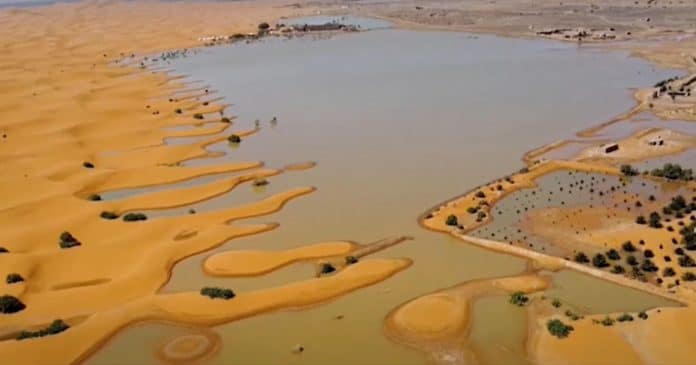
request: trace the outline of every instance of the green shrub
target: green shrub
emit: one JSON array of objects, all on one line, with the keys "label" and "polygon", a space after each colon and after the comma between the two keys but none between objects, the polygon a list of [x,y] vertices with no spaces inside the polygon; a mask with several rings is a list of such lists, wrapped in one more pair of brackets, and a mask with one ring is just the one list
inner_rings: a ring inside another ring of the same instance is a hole
[{"label": "green shrub", "polygon": [[127,214],[123,216],[123,220],[127,222],[142,221],[147,220],[147,216],[145,214],[141,213],[127,213]]},{"label": "green shrub", "polygon": [[52,322],[49,326],[43,329],[36,331],[23,331],[18,335],[17,340],[22,340],[31,338],[42,337],[46,336],[53,335],[63,332],[70,328],[66,323],[59,319]]},{"label": "green shrub", "polygon": [[360,260],[354,256],[346,256],[345,259],[345,261],[347,265],[351,265],[356,263]]},{"label": "green shrub", "polygon": [[98,194],[90,194],[87,198],[88,200],[93,201],[101,201],[102,199],[100,195]]},{"label": "green shrub", "polygon": [[692,169],[684,169],[678,164],[665,163],[662,169],[653,169],[650,174],[657,177],[662,177],[671,180],[679,180],[688,181],[693,180],[693,173]]},{"label": "green shrub", "polygon": [[665,267],[663,270],[663,274],[661,274],[665,277],[672,277],[676,275],[676,273],[674,269],[670,267]]},{"label": "green shrub", "polygon": [[109,211],[102,211],[100,215],[101,218],[109,220],[113,220],[119,218],[119,215],[113,212]]},{"label": "green shrub", "polygon": [[623,314],[617,318],[617,321],[622,322],[629,321],[633,321],[634,317],[629,314],[625,313]]},{"label": "green shrub", "polygon": [[72,234],[66,231],[61,233],[59,237],[59,244],[60,248],[64,249],[68,249],[74,247],[81,246],[81,242],[75,238]]},{"label": "green shrub", "polygon": [[7,275],[6,279],[6,283],[8,284],[12,284],[25,281],[24,280],[24,279],[20,274],[16,273],[11,273]]},{"label": "green shrub", "polygon": [[682,279],[685,281],[696,281],[696,274],[695,274],[692,272],[686,272],[682,275]]},{"label": "green shrub", "polygon": [[193,118],[200,120],[204,119],[204,116],[200,113],[195,113],[193,116]]},{"label": "green shrub", "polygon": [[613,319],[607,316],[607,317],[600,322],[602,325],[607,326],[611,326],[616,322]]},{"label": "green shrub", "polygon": [[606,259],[604,255],[600,253],[598,253],[593,257],[592,262],[593,266],[597,267],[598,268],[602,268],[610,266]]},{"label": "green shrub", "polygon": [[240,143],[241,141],[241,137],[235,134],[233,134],[228,137],[228,141],[231,143]]},{"label": "green shrub", "polygon": [[562,304],[560,300],[556,298],[552,300],[552,306],[556,308],[559,308]]},{"label": "green shrub", "polygon": [[626,252],[632,252],[636,251],[636,247],[633,245],[631,241],[627,241],[622,244],[622,249]]},{"label": "green shrub", "polygon": [[641,215],[636,218],[636,223],[642,225],[646,224],[647,222],[644,216]]},{"label": "green shrub", "polygon": [[621,266],[620,265],[616,265],[612,268],[611,272],[615,274],[621,274],[625,273],[625,269]]},{"label": "green shrub", "polygon": [[445,224],[449,226],[457,226],[458,224],[458,219],[455,215],[451,214],[446,219]]},{"label": "green shrub", "polygon": [[479,208],[477,207],[471,206],[467,208],[467,212],[471,214],[475,214],[478,210]]},{"label": "green shrub", "polygon": [[21,311],[27,307],[17,298],[13,296],[9,295],[2,295],[0,298],[0,313],[7,314],[15,313]]},{"label": "green shrub", "polygon": [[487,216],[485,212],[481,211],[480,210],[477,214],[477,221],[481,222],[480,221],[486,218],[486,216]]},{"label": "green shrub", "polygon": [[323,275],[335,272],[336,270],[334,266],[329,263],[322,263],[320,266],[320,274]]},{"label": "green shrub", "polygon": [[567,337],[574,329],[572,326],[564,324],[563,322],[557,319],[547,321],[547,328],[551,335],[555,336],[560,339]]},{"label": "green shrub", "polygon": [[661,216],[656,212],[651,212],[649,218],[649,226],[655,228],[661,228],[662,226],[661,222],[660,224]]},{"label": "green shrub", "polygon": [[634,266],[638,265],[638,261],[637,261],[636,257],[629,255],[628,257],[627,255],[626,261],[629,265]]},{"label": "green shrub", "polygon": [[574,260],[575,261],[579,263],[589,263],[589,258],[582,252],[580,252],[575,255]]},{"label": "green shrub", "polygon": [[611,260],[620,260],[620,256],[617,250],[613,249],[610,249],[606,254],[607,258]]},{"label": "green shrub", "polygon": [[478,198],[485,198],[486,196],[484,192],[480,190],[476,192],[475,196]]},{"label": "green shrub", "polygon": [[215,287],[205,287],[200,290],[200,295],[207,296],[213,299],[217,299],[217,298],[221,299],[228,300],[235,297],[235,293],[230,289]]},{"label": "green shrub", "polygon": [[679,257],[678,262],[681,267],[692,267],[696,266],[696,262],[689,256],[687,255],[683,255]]},{"label": "green shrub", "polygon": [[658,271],[658,267],[649,259],[646,259],[641,265],[641,269],[646,272],[654,272]]},{"label": "green shrub", "polygon": [[620,170],[623,175],[628,176],[635,176],[639,175],[639,171],[630,165],[624,164],[626,165],[621,165]]},{"label": "green shrub", "polygon": [[638,317],[644,320],[646,320],[648,317],[647,313],[643,312],[640,312],[638,315]]},{"label": "green shrub", "polygon": [[529,299],[523,292],[518,291],[511,294],[509,301],[512,304],[519,306],[523,306],[528,303]]}]

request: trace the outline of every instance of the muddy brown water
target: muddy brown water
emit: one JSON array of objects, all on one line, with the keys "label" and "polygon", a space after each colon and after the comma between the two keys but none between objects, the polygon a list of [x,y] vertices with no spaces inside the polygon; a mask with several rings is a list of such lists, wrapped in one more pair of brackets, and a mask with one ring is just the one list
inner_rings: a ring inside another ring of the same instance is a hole
[{"label": "muddy brown water", "polygon": [[[381,324],[388,311],[412,298],[471,279],[518,274],[527,266],[522,259],[480,249],[442,234],[426,231],[417,224],[417,216],[431,206],[522,167],[520,158],[527,150],[560,139],[626,111],[633,105],[628,88],[648,85],[675,74],[620,53],[608,53],[561,43],[508,39],[451,32],[422,32],[392,29],[381,29],[321,39],[268,40],[255,43],[202,49],[197,55],[171,61],[177,72],[203,81],[233,105],[226,113],[236,117],[233,129],[250,129],[259,118],[262,130],[235,147],[220,142],[208,149],[227,153],[221,158],[189,161],[187,166],[261,160],[272,168],[303,161],[317,161],[312,170],[289,172],[269,179],[271,184],[259,190],[243,184],[229,194],[185,208],[147,213],[154,219],[163,214],[187,214],[188,208],[205,211],[256,200],[296,186],[316,186],[318,191],[288,204],[283,210],[271,216],[247,220],[251,222],[280,222],[280,227],[270,232],[229,242],[213,252],[237,249],[279,250],[329,240],[374,241],[388,236],[411,235],[415,239],[379,253],[377,257],[411,257],[415,264],[407,270],[383,282],[310,309],[275,312],[212,328],[222,337],[223,347],[206,362],[212,364],[417,364],[428,362],[425,355],[384,338]],[[492,362],[525,362],[521,346],[526,332],[517,307],[500,304],[500,298],[475,306],[472,338],[482,358]],[[297,263],[265,276],[254,278],[213,278],[202,273],[201,264],[211,251],[179,262],[162,292],[198,290],[203,286],[217,285],[243,292],[310,278],[315,273],[312,264]],[[158,323],[148,323],[126,328],[86,362],[90,364],[157,364],[154,353],[158,344],[182,331],[179,327]],[[562,274],[562,291],[589,291],[609,285],[617,295],[576,304],[595,313],[642,303],[641,308],[669,304],[666,300],[570,272]],[[107,199],[212,181],[210,177],[162,187],[106,193]],[[503,336],[496,329],[507,322],[516,324]],[[516,349],[502,357],[496,354],[503,345]],[[306,348],[301,355],[291,352],[296,343]],[[167,143],[187,143],[196,139],[171,139]],[[494,329],[480,324],[498,323]],[[268,122],[276,115],[278,124]],[[568,294],[568,301],[580,300]]]}]

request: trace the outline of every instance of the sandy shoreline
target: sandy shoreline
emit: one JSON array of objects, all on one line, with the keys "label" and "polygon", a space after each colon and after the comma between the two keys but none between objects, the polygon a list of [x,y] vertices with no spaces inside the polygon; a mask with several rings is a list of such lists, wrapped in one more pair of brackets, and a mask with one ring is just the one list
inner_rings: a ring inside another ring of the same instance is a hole
[{"label": "sandy shoreline", "polygon": [[[252,225],[233,222],[245,218],[270,214],[281,209],[286,202],[313,192],[313,187],[300,187],[258,202],[214,212],[138,222],[111,221],[99,218],[101,212],[125,213],[184,206],[220,195],[255,179],[313,167],[313,163],[298,163],[281,170],[262,169],[260,161],[197,168],[176,166],[180,161],[211,156],[204,148],[227,137],[214,136],[224,130],[251,139],[256,130],[240,131],[222,119],[227,105],[220,104],[213,90],[193,86],[185,78],[166,75],[166,68],[141,70],[135,62],[128,66],[115,62],[132,53],[136,59],[156,52],[201,46],[200,37],[255,31],[258,23],[313,12],[317,7],[291,6],[279,1],[219,3],[165,3],[150,1],[137,4],[111,3],[74,3],[35,8],[0,10],[0,39],[7,40],[0,63],[1,94],[0,156],[4,169],[0,190],[5,198],[0,205],[0,244],[10,252],[0,255],[0,266],[21,274],[27,282],[1,285],[3,292],[20,298],[28,308],[18,313],[0,317],[3,339],[0,350],[8,361],[18,364],[80,363],[121,328],[135,322],[155,319],[209,326],[283,308],[299,308],[314,305],[388,278],[411,265],[408,259],[368,259],[346,267],[335,275],[242,294],[228,302],[208,299],[194,292],[165,295],[156,293],[168,280],[172,266],[185,257],[208,250],[233,238],[274,229],[273,223]],[[233,276],[260,275],[296,261],[346,255],[356,248],[352,242],[337,242],[270,254],[230,252],[230,257],[212,257],[205,268],[208,273]],[[685,55],[696,50],[696,41],[669,39],[647,45],[636,42],[669,36],[665,27],[654,28],[622,24],[622,32],[632,31],[631,43],[620,43],[622,48],[658,64],[692,70],[696,65]],[[348,8],[349,12],[395,21],[397,26],[419,29],[442,29],[536,38],[535,32],[545,26],[504,26],[501,22],[465,24],[436,22],[425,25],[403,8],[394,14],[391,8]],[[580,357],[573,349],[599,345],[607,329],[583,323],[576,331],[586,333],[558,346],[543,328],[548,314],[538,315],[538,326],[530,326],[532,354],[540,363],[551,363],[572,353],[578,363],[604,359]],[[121,189],[169,184],[207,175],[240,172],[237,176],[197,187],[147,194],[117,201],[89,201],[91,195]],[[554,161],[533,166],[530,159],[530,177],[516,177],[516,184],[500,180],[505,192],[495,196],[500,201],[509,191],[534,185],[534,179],[560,167],[617,175],[615,163],[591,165],[574,161]],[[665,310],[670,315],[630,325],[630,333],[673,329],[673,322],[694,317],[693,293],[680,290],[675,298],[689,303],[688,308]],[[649,110],[663,118],[696,119],[691,98],[676,106],[665,98],[654,102],[645,90],[635,93],[641,111]],[[471,205],[451,205],[474,194],[476,190],[437,206],[445,208],[424,214],[419,221],[427,228],[449,232],[443,218],[452,213],[460,215]],[[22,341],[12,339],[21,330],[41,328],[61,317],[73,327],[58,336]],[[642,356],[670,356],[658,339],[645,339]],[[58,244],[61,232],[70,231],[84,247],[61,249]],[[205,137],[198,143],[166,146],[166,138]],[[228,269],[239,254],[256,256],[246,268]],[[549,270],[564,266],[550,258],[532,259]],[[656,156],[629,152],[621,162]],[[483,14],[495,14],[496,10],[481,4],[471,5]],[[663,155],[674,154],[694,146],[689,141]],[[509,278],[513,285],[504,292],[522,290],[518,278]],[[529,5],[504,3],[502,9],[526,9]],[[438,5],[438,17],[449,18],[447,6]],[[191,131],[165,131],[173,126],[194,126]],[[487,222],[464,221],[467,231]],[[200,359],[217,348],[212,346],[195,357]],[[626,354],[636,348],[626,344],[619,353]],[[684,329],[678,337],[689,338],[692,330]],[[319,5],[322,11],[347,11]],[[466,322],[466,315],[455,315],[457,321]],[[676,353],[674,359],[685,359],[687,354]]]}]

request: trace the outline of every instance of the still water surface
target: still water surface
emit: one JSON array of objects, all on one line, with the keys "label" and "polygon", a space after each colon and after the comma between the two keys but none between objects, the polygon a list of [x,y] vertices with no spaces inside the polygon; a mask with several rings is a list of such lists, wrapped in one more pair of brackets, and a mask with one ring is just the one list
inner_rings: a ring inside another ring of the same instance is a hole
[{"label": "still water surface", "polygon": [[[262,130],[233,149],[226,142],[211,146],[210,150],[228,153],[222,158],[189,161],[187,165],[263,160],[269,168],[304,161],[317,161],[317,166],[309,171],[291,172],[270,179],[271,184],[260,191],[244,184],[229,194],[192,206],[199,212],[255,200],[297,186],[317,186],[317,192],[288,204],[280,213],[248,221],[275,221],[281,224],[275,231],[229,242],[213,252],[235,249],[278,250],[316,242],[341,239],[368,242],[395,235],[411,235],[415,239],[375,255],[381,257],[411,257],[415,265],[390,279],[310,310],[277,312],[216,327],[225,344],[209,364],[330,364],[419,364],[428,361],[424,355],[388,341],[382,334],[382,320],[391,309],[417,296],[472,279],[517,274],[525,269],[525,260],[490,252],[418,227],[416,218],[428,207],[522,167],[520,157],[526,150],[560,139],[626,111],[633,105],[628,88],[652,84],[676,72],[659,69],[621,53],[606,53],[569,44],[479,36],[450,32],[421,32],[391,29],[380,29],[362,33],[340,35],[329,39],[299,38],[203,49],[199,54],[171,62],[177,72],[205,82],[234,105],[227,112],[235,116],[234,129],[250,129],[259,118]],[[504,305],[505,298],[494,298],[474,311],[473,341],[484,359],[525,363],[520,343],[526,333],[517,307]],[[163,292],[194,291],[205,285],[220,285],[241,292],[312,277],[312,265],[297,263],[264,277],[239,279],[207,277],[200,265],[209,252],[179,262]],[[126,329],[87,362],[91,364],[132,364],[155,363],[153,347],[178,329],[164,324],[145,324]],[[644,302],[646,307],[667,303],[654,297],[570,272],[561,274],[562,292],[605,290],[609,284],[613,293],[626,293],[633,303]],[[622,294],[605,301],[591,300],[576,304],[594,313],[622,307]],[[513,330],[503,336],[481,324],[509,322]],[[147,214],[186,214],[190,207]],[[501,346],[516,345],[505,357],[495,355]],[[301,356],[290,352],[297,343],[307,348]],[[186,143],[192,139],[175,139],[167,143]],[[112,193],[112,198],[139,191]],[[268,123],[276,115],[277,125]],[[578,296],[565,295],[571,301]]]}]

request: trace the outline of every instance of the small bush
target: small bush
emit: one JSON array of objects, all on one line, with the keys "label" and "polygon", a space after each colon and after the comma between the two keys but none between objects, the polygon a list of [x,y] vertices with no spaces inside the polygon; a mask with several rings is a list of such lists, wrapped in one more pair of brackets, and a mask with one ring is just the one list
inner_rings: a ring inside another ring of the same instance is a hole
[{"label": "small bush", "polygon": [[457,226],[458,224],[458,218],[454,215],[450,214],[446,219],[445,224],[449,226]]},{"label": "small bush", "polygon": [[195,119],[201,120],[205,118],[204,117],[201,113],[195,113],[193,116],[194,120]]},{"label": "small bush", "polygon": [[175,113],[178,114],[182,114],[182,112],[183,112],[181,108],[177,108],[176,110],[175,108]]},{"label": "small bush", "polygon": [[104,219],[111,220],[118,219],[119,217],[119,215],[113,212],[109,211],[103,211],[102,213],[101,211],[100,217]]},{"label": "small bush", "polygon": [[683,255],[679,257],[678,262],[681,267],[692,267],[696,266],[696,262],[689,256],[687,255]]},{"label": "small bush", "polygon": [[25,281],[24,280],[24,279],[20,274],[16,273],[11,273],[7,275],[6,279],[6,283],[8,284],[12,284]]},{"label": "small bush", "polygon": [[334,266],[329,263],[322,263],[320,266],[320,274],[323,275],[335,272],[336,270]]},{"label": "small bush", "polygon": [[263,22],[259,24],[258,27],[259,30],[267,30],[271,27],[270,26],[267,22]]},{"label": "small bush", "polygon": [[360,260],[354,256],[346,256],[345,259],[345,261],[347,265],[351,265],[356,263]]},{"label": "small bush", "polygon": [[213,299],[222,299],[227,300],[231,299],[235,297],[235,293],[230,289],[215,287],[205,287],[200,290],[200,295],[207,296]]},{"label": "small bush", "polygon": [[637,261],[636,257],[632,256],[627,256],[626,261],[629,265],[634,266],[638,265],[638,261]]},{"label": "small bush", "polygon": [[88,200],[93,201],[101,201],[102,199],[100,195],[98,194],[90,194],[87,198]]},{"label": "small bush", "polygon": [[636,251],[636,247],[633,245],[631,241],[627,241],[622,244],[622,249],[626,252],[632,252]]},{"label": "small bush", "polygon": [[478,210],[478,207],[471,206],[467,208],[467,212],[471,214],[475,214]]},{"label": "small bush", "polygon": [[582,252],[580,252],[575,255],[574,260],[575,261],[579,263],[589,263],[589,258]]},{"label": "small bush", "polygon": [[606,254],[607,258],[611,260],[620,260],[620,256],[617,250],[613,249],[610,249]]},{"label": "small bush", "polygon": [[593,266],[597,267],[598,268],[602,268],[610,266],[605,257],[603,254],[598,253],[593,257],[592,262]]},{"label": "small bush", "polygon": [[72,234],[66,231],[59,236],[59,244],[60,248],[64,249],[68,249],[74,247],[81,246],[81,242],[75,238]]},{"label": "small bush", "polygon": [[241,141],[241,137],[235,134],[233,134],[228,137],[228,141],[231,143],[240,143]]},{"label": "small bush", "polygon": [[225,123],[230,124],[231,122],[230,118],[226,117],[222,117],[221,120],[222,123]]},{"label": "small bush", "polygon": [[663,270],[663,276],[666,277],[672,277],[676,275],[676,273],[674,269],[670,267],[665,267]]},{"label": "small bush", "polygon": [[633,321],[634,317],[629,314],[625,313],[623,314],[616,319],[620,322]]},{"label": "small bush", "polygon": [[13,296],[9,295],[2,295],[0,298],[0,313],[6,314],[10,314],[18,312],[26,308],[26,306],[17,298]]},{"label": "small bush", "polygon": [[484,192],[480,190],[476,192],[475,196],[478,198],[484,198],[486,197]]},{"label": "small bush", "polygon": [[515,292],[511,294],[509,301],[512,304],[519,306],[523,306],[528,303],[529,299],[523,292]]},{"label": "small bush", "polygon": [[18,335],[17,340],[22,340],[31,338],[42,337],[50,335],[54,335],[65,331],[71,327],[59,319],[52,322],[49,326],[43,329],[36,331],[23,331]]},{"label": "small bush", "polygon": [[612,269],[612,271],[611,272],[615,274],[621,274],[625,273],[625,269],[621,266],[619,265],[615,265]]},{"label": "small bush", "polygon": [[645,320],[649,317],[648,316],[647,313],[643,312],[640,312],[638,315],[639,318]]},{"label": "small bush", "polygon": [[557,319],[547,321],[547,328],[550,333],[560,339],[567,337],[574,329],[572,326],[564,324],[563,322]]},{"label": "small bush", "polygon": [[90,162],[83,162],[83,166],[86,168],[90,168],[90,169],[94,168],[94,164]]},{"label": "small bush", "polygon": [[658,267],[649,259],[646,259],[641,265],[641,269],[646,272],[654,272],[658,271]]},{"label": "small bush", "polygon": [[639,171],[631,166],[626,164],[627,165],[621,165],[620,170],[623,175],[628,176],[635,176],[639,175]]},{"label": "small bush", "polygon": [[9,250],[5,249],[7,248],[1,247],[0,248],[0,254],[9,253]]},{"label": "small bush", "polygon": [[696,281],[696,274],[695,274],[692,272],[685,272],[682,276],[682,280],[687,281]]},{"label": "small bush", "polygon": [[636,223],[642,225],[646,224],[647,222],[644,216],[641,215],[636,218]]},{"label": "small bush", "polygon": [[555,298],[554,300],[553,298],[552,305],[553,307],[558,308],[562,305],[561,301],[559,299]]},{"label": "small bush", "polygon": [[123,216],[123,220],[127,222],[142,221],[147,220],[147,216],[145,214],[141,213],[127,213],[127,214]]},{"label": "small bush", "polygon": [[616,322],[613,319],[607,316],[607,317],[600,322],[602,325],[607,326],[611,326]]}]

